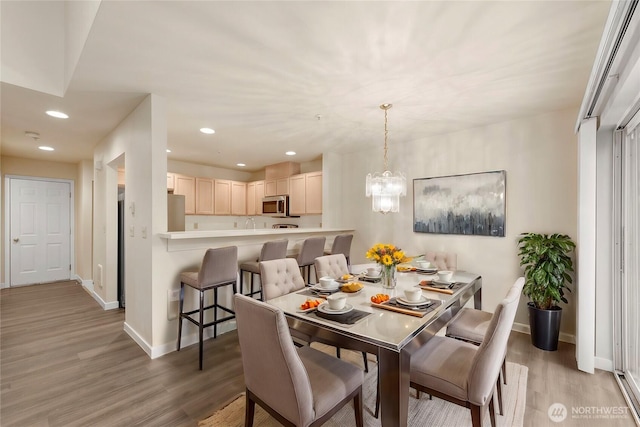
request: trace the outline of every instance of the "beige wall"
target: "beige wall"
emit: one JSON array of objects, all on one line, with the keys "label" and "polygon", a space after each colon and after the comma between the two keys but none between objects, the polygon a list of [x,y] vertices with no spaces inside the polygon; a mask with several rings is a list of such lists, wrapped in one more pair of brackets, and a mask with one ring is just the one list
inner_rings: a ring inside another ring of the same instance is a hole
[{"label": "beige wall", "polygon": [[[407,196],[401,200],[401,213],[384,215],[371,213],[371,201],[364,196],[364,184],[366,173],[382,171],[382,156],[367,156],[360,152],[345,156],[339,156],[328,153],[324,156],[324,171],[330,180],[334,174],[342,177],[342,182],[353,184],[343,186],[340,193],[332,193],[333,184],[325,182],[325,206],[341,206],[345,208],[324,213],[323,220],[329,226],[354,226],[357,230],[351,253],[353,264],[366,262],[364,255],[367,248],[377,242],[389,242],[400,246],[410,254],[423,253],[427,250],[451,251],[458,253],[458,268],[482,274],[483,280],[483,309],[493,311],[508,289],[522,273],[517,255],[517,237],[522,232],[567,233],[575,239],[577,230],[577,138],[574,133],[576,109],[569,109],[541,115],[404,143],[392,142],[389,149],[391,170],[400,170],[406,173],[408,181]],[[413,179],[489,171],[506,170],[507,206],[506,237],[494,237],[426,234],[413,232]],[[573,294],[568,294],[569,305],[563,304],[564,311],[561,331],[571,336],[575,334],[575,304]],[[528,325],[526,302],[523,297],[515,322]]]},{"label": "beige wall", "polygon": [[[64,179],[74,181],[74,198],[76,202],[74,208],[74,215],[76,220],[75,231],[75,239],[76,257],[74,261],[77,267],[78,263],[78,259],[77,255],[80,250],[82,242],[78,240],[79,231],[78,226],[78,219],[80,214],[78,207],[79,188],[78,183],[79,178],[77,165],[71,163],[53,162],[6,156],[0,157],[2,176],[2,190],[1,194],[6,195],[6,189],[4,188],[6,175],[59,179]],[[5,226],[1,227],[2,248],[1,252],[2,260],[2,277],[0,277],[0,283],[8,284],[8,277],[4,271],[5,259]],[[5,197],[2,197],[2,224],[4,225],[8,219],[5,216]]]}]

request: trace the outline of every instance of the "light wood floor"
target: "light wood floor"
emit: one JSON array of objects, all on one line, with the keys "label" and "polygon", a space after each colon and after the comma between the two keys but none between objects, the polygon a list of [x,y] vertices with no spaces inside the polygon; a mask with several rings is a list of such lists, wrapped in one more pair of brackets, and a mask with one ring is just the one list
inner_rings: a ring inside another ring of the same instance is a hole
[{"label": "light wood floor", "polygon": [[[199,371],[197,345],[151,360],[123,330],[124,310],[103,311],[88,293],[74,282],[66,282],[0,290],[0,426],[194,426],[244,389],[239,349],[235,331],[205,342],[204,372]],[[558,352],[546,352],[532,347],[528,335],[512,332],[507,360],[529,366],[525,426],[559,425],[634,426],[631,416],[621,420],[585,419],[568,419],[560,424],[551,423],[547,415],[549,405],[556,402],[564,403],[571,414],[571,407],[592,407],[627,406],[611,374],[599,370],[594,376],[576,370],[573,345],[561,343]]]}]

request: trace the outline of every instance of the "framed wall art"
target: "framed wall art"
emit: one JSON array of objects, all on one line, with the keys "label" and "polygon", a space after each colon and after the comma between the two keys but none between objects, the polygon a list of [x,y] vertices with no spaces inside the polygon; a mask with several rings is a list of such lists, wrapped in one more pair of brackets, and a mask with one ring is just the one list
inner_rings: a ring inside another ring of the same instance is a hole
[{"label": "framed wall art", "polygon": [[417,179],[413,179],[414,210],[413,227],[415,232],[443,234],[454,234],[505,237],[506,207],[506,174],[505,170],[471,174]]}]

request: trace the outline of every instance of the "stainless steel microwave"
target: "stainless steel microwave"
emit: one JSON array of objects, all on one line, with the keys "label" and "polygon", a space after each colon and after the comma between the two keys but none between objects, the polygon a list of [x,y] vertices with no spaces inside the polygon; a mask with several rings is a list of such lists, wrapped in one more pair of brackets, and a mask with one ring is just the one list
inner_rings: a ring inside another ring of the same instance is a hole
[{"label": "stainless steel microwave", "polygon": [[262,205],[262,211],[263,215],[267,215],[281,217],[285,217],[289,216],[289,197],[285,195],[275,196],[267,197],[263,198]]}]

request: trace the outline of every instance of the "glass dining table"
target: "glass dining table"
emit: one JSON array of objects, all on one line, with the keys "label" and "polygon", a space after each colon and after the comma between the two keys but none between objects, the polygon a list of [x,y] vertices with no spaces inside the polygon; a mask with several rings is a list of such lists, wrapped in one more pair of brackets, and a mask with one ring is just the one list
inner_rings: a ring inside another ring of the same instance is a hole
[{"label": "glass dining table", "polygon": [[423,290],[423,297],[434,303],[417,316],[417,310],[410,307],[402,312],[382,308],[371,303],[371,297],[380,293],[388,294],[391,299],[404,297],[404,290],[417,286],[426,276],[413,272],[397,272],[397,286],[393,289],[385,289],[378,283],[363,282],[364,288],[356,293],[347,294],[347,308],[351,307],[363,317],[351,324],[335,321],[328,310],[321,313],[301,310],[301,305],[308,298],[312,298],[309,288],[272,299],[266,302],[283,309],[290,327],[320,340],[345,348],[377,355],[378,359],[381,391],[381,426],[406,426],[408,417],[410,362],[411,355],[434,335],[472,298],[475,309],[481,309],[482,279],[478,274],[456,270],[451,281],[455,283],[450,291]]}]

